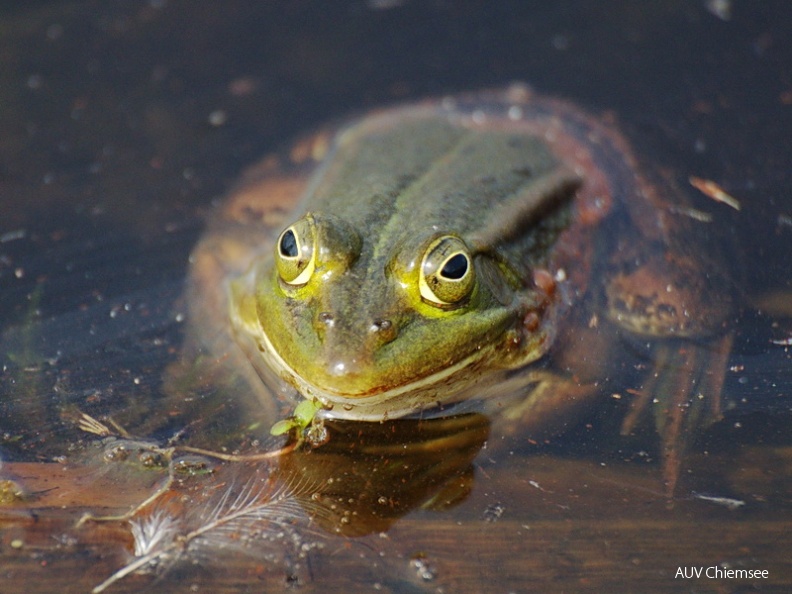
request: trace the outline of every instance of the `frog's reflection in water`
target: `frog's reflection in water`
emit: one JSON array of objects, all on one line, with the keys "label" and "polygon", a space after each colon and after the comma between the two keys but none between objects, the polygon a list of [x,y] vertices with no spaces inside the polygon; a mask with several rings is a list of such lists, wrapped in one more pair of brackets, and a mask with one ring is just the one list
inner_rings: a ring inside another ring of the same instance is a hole
[{"label": "frog's reflection in water", "polygon": [[[134,571],[168,570],[175,565],[200,563],[212,566],[229,553],[243,552],[253,560],[265,560],[279,571],[295,574],[313,549],[324,547],[331,535],[354,537],[386,532],[398,519],[416,509],[444,510],[462,502],[472,490],[474,471],[473,462],[489,436],[489,420],[481,414],[473,413],[437,419],[404,419],[368,424],[339,421],[326,422],[327,441],[316,448],[303,441],[286,447],[265,460],[256,460],[268,454],[237,455],[215,464],[207,451],[204,459],[188,446],[158,449],[152,442],[110,438],[101,450],[103,462],[115,465],[116,487],[125,489],[138,480],[131,477],[140,470],[118,462],[162,460],[160,481],[148,490],[141,490],[140,504],[127,515],[110,518],[91,517],[82,524],[98,526],[108,520],[128,520],[135,557],[94,590],[99,592]],[[106,491],[94,503],[111,507]]]},{"label": "frog's reflection in water", "polygon": [[336,421],[325,424],[331,435],[327,443],[316,449],[299,449],[281,460],[280,470],[286,482],[303,480],[322,486],[306,500],[306,508],[315,514],[317,522],[324,528],[350,536],[384,531],[400,517],[417,508],[443,509],[461,502],[471,490],[473,479],[473,461],[489,436],[489,421],[484,415],[473,413],[449,418],[425,420],[402,419],[375,424]]}]

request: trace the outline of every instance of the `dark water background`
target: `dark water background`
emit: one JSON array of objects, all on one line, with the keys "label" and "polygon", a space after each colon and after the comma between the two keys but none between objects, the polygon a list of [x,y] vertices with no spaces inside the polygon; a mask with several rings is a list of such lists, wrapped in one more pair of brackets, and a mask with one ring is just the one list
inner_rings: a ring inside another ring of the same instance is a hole
[{"label": "dark water background", "polygon": [[[23,241],[5,237],[2,278],[12,291],[2,311],[4,321],[21,314],[39,272],[30,265],[21,280],[13,274],[29,252],[37,252],[33,235],[49,233],[121,244],[105,251],[109,256],[125,246],[134,254],[184,227],[199,229],[200,212],[225,191],[241,169],[297,133],[330,119],[400,100],[525,81],[544,93],[566,97],[595,112],[614,112],[640,153],[677,173],[680,180],[692,175],[714,180],[741,200],[745,211],[732,215],[734,231],[748,239],[749,291],[788,280],[789,272],[783,247],[789,216],[790,157],[790,38],[786,30],[790,9],[785,2],[733,3],[730,20],[716,17],[701,1],[631,2],[497,2],[404,2],[383,10],[378,3],[230,2],[220,8],[207,3],[155,2],[33,3],[5,9],[2,20],[2,145],[3,233],[25,230]],[[134,280],[129,273],[93,288],[107,297],[170,277],[191,243],[160,252]],[[49,313],[59,313],[73,306],[74,289],[44,296]],[[72,264],[89,267],[83,258]]]},{"label": "dark water background", "polygon": [[[276,2],[100,1],[1,3],[0,9],[0,326],[5,334],[0,394],[0,452],[6,460],[53,460],[72,436],[53,405],[68,402],[92,411],[140,407],[159,392],[163,368],[178,352],[184,307],[179,299],[190,252],[213,205],[243,169],[290,138],[327,121],[388,103],[524,81],[546,94],[564,97],[594,112],[614,115],[640,155],[673,175],[686,188],[689,175],[714,180],[743,204],[741,212],[710,204],[690,189],[736,238],[745,272],[740,288],[750,302],[772,293],[792,295],[792,47],[792,4],[783,0],[756,2],[734,0],[727,15],[703,0],[627,1],[403,1]],[[781,342],[792,335],[788,305],[785,316],[745,312],[729,385],[733,394],[748,396],[738,420],[712,432],[711,444],[731,440],[788,445],[790,364]],[[761,517],[788,522],[788,489]],[[390,587],[392,591],[437,591],[437,581]],[[585,590],[585,572],[571,580],[559,570],[566,591]],[[774,588],[792,584],[792,566],[775,572]],[[667,563],[657,591],[677,591]],[[722,582],[718,591],[753,591],[751,584]],[[502,587],[531,590],[529,583],[505,576]],[[0,591],[19,591],[23,580],[16,572]],[[783,537],[772,545],[791,550]]]}]

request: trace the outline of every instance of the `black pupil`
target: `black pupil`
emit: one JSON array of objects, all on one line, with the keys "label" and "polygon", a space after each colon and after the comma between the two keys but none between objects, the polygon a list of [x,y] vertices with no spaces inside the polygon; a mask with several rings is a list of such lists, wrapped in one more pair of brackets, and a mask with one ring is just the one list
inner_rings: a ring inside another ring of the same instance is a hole
[{"label": "black pupil", "polygon": [[298,256],[298,250],[297,241],[294,233],[290,228],[282,235],[279,248],[281,254],[285,257],[289,257],[293,258]]},{"label": "black pupil", "polygon": [[468,262],[467,257],[462,254],[456,254],[446,262],[440,272],[442,276],[448,279],[455,280],[461,279],[466,274],[468,267]]}]

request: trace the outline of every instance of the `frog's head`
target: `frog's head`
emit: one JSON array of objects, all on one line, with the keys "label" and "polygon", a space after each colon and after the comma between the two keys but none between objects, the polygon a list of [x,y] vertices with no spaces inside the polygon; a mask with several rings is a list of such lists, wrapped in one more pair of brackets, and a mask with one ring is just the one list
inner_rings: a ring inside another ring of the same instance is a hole
[{"label": "frog's head", "polygon": [[526,322],[547,303],[547,295],[527,285],[509,263],[455,231],[416,221],[411,227],[386,225],[373,241],[339,217],[311,211],[282,231],[269,257],[256,264],[250,274],[233,285],[232,305],[237,323],[255,337],[264,362],[305,396],[316,398],[340,416],[363,419],[394,417],[441,402],[479,379],[489,368],[503,369],[538,358],[546,350],[547,328]]}]

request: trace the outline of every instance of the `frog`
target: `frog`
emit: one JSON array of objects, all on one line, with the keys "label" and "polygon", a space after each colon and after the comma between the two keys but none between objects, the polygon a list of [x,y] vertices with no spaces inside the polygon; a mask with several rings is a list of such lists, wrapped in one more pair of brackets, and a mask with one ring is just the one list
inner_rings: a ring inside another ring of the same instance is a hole
[{"label": "frog", "polygon": [[340,420],[367,424],[402,418],[443,416],[474,408],[493,417],[493,434],[529,436],[561,429],[603,397],[602,369],[618,340],[631,341],[650,353],[642,385],[618,387],[634,397],[621,429],[628,434],[651,409],[661,444],[663,484],[673,495],[689,440],[699,426],[719,420],[736,300],[727,262],[683,190],[639,160],[611,117],[595,117],[571,103],[539,94],[519,83],[506,88],[467,93],[384,108],[308,135],[250,168],[215,213],[212,223],[192,254],[188,298],[198,353],[232,370],[253,417],[275,422],[306,400],[317,422]]}]

